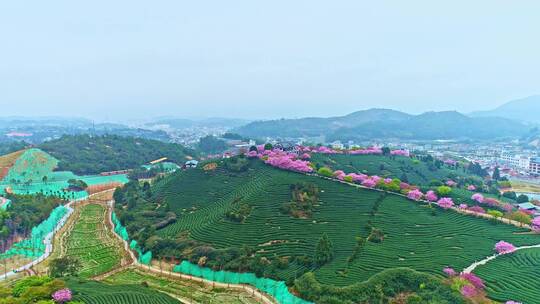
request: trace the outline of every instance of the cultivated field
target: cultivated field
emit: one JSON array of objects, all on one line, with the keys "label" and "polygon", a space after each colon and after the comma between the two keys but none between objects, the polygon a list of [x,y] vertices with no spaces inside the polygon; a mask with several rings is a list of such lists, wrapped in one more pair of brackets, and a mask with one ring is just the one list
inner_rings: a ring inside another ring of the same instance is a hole
[{"label": "cultivated field", "polygon": [[[377,208],[375,203],[382,194],[377,191],[362,189],[315,177],[274,169],[256,161],[246,173],[234,173],[218,169],[210,174],[198,169],[179,173],[158,186],[158,196],[180,215],[177,222],[157,232],[161,235],[175,236],[182,231],[189,231],[191,238],[211,244],[217,248],[249,246],[257,247],[259,255],[286,257],[312,256],[317,242],[323,233],[327,233],[335,248],[335,256],[333,260],[316,271],[317,279],[324,283],[343,286],[367,279],[382,270],[398,267],[405,267],[440,275],[443,267],[450,266],[461,269],[491,254],[493,245],[501,239],[519,245],[540,243],[540,236],[529,234],[515,234],[526,231],[515,227],[442,210],[413,202],[399,196],[388,194]],[[279,211],[281,204],[290,201],[290,185],[299,182],[315,183],[320,190],[320,199],[311,218],[294,218]],[[385,234],[383,241],[378,243],[367,241],[354,261],[348,262],[356,247],[356,237],[368,238],[372,226]],[[242,224],[226,220],[225,213],[238,207],[241,203],[252,206],[251,212]],[[279,271],[278,276],[284,280],[295,277],[297,272],[304,267],[291,262],[287,268]]]},{"label": "cultivated field", "polygon": [[92,203],[77,208],[81,208],[76,215],[78,217],[73,226],[67,233],[64,246],[64,253],[68,256],[77,258],[81,261],[82,267],[80,271],[80,276],[84,278],[92,277],[106,272],[119,265],[121,259],[118,242],[112,233],[106,226],[106,208],[99,204]]},{"label": "cultivated field", "polygon": [[159,292],[141,284],[125,285],[111,285],[93,281],[85,281],[73,280],[68,282],[68,286],[74,291],[74,300],[81,301],[86,304],[179,304],[181,302],[166,294]]},{"label": "cultivated field", "polygon": [[478,267],[474,272],[486,281],[488,296],[494,299],[503,302],[511,299],[525,303],[537,303],[540,296],[540,292],[538,280],[540,276],[540,250],[539,248],[521,250],[509,255],[501,256],[483,266]]},{"label": "cultivated field", "polygon": [[150,274],[142,272],[136,269],[128,269],[111,276],[107,278],[104,282],[113,285],[123,285],[140,284],[144,282],[154,289],[161,291],[179,298],[184,299],[198,303],[217,304],[254,304],[259,303],[251,294],[236,290],[217,288],[213,288],[203,284],[187,280],[180,280],[164,276],[160,277]]},{"label": "cultivated field", "polygon": [[411,158],[398,156],[393,157],[378,155],[355,155],[333,154],[324,154],[312,153],[312,161],[321,165],[328,166],[334,170],[342,170],[346,172],[358,172],[370,175],[376,175],[384,177],[398,178],[402,178],[403,174],[407,176],[409,182],[416,185],[426,185],[433,180],[446,180],[451,173],[455,174],[459,176],[466,176],[467,174],[461,169],[451,169],[445,166],[441,167],[440,169],[430,170],[426,164],[422,161],[416,162]]}]

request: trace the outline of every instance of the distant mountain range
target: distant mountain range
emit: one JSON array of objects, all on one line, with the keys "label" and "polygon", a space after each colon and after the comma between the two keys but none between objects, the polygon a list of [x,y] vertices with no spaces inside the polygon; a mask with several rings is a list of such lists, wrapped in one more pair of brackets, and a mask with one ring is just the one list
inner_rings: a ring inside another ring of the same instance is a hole
[{"label": "distant mountain range", "polygon": [[234,130],[239,134],[250,137],[309,137],[324,136],[327,141],[339,140],[344,141],[352,140],[359,141],[373,139],[393,138],[398,139],[422,139],[426,140],[447,139],[486,139],[510,137],[519,137],[527,133],[531,129],[524,124],[509,119],[497,117],[470,117],[454,111],[436,112],[428,112],[418,115],[412,115],[394,110],[382,109],[370,109],[339,117],[319,118],[285,119],[253,122]]},{"label": "distant mountain range", "polygon": [[492,110],[475,112],[471,113],[471,116],[476,117],[501,117],[515,120],[523,122],[536,123],[540,123],[540,95],[535,95],[520,99],[511,101]]}]

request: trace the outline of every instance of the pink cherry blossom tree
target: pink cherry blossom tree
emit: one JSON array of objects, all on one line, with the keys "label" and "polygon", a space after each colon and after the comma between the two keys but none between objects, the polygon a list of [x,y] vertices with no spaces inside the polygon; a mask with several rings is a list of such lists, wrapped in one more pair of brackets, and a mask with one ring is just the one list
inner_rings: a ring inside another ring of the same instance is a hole
[{"label": "pink cherry blossom tree", "polygon": [[481,207],[479,206],[472,206],[468,208],[468,210],[476,213],[480,213],[483,214],[487,212]]},{"label": "pink cherry blossom tree", "polygon": [[484,200],[484,196],[483,195],[479,193],[476,193],[471,196],[471,199],[479,203],[483,203]]},{"label": "pink cherry blossom tree", "polygon": [[416,189],[409,191],[407,195],[408,198],[415,201],[419,201],[424,195],[420,190]]},{"label": "pink cherry blossom tree", "polygon": [[477,290],[474,286],[470,285],[466,285],[462,287],[460,293],[465,297],[470,299],[478,295],[478,291]]},{"label": "pink cherry blossom tree", "polygon": [[531,225],[534,231],[540,231],[540,217],[536,217],[532,220]]},{"label": "pink cherry blossom tree", "polygon": [[443,271],[448,277],[452,277],[456,276],[457,273],[453,268],[449,267],[445,267],[443,270]]},{"label": "pink cherry blossom tree", "polygon": [[485,289],[485,285],[482,279],[472,273],[464,273],[459,277],[466,280],[473,285],[476,289],[481,290]]},{"label": "pink cherry blossom tree", "polygon": [[361,184],[366,187],[371,188],[375,187],[377,183],[376,181],[375,183],[375,180],[371,178],[366,178],[368,179],[363,180]]},{"label": "pink cherry blossom tree", "polygon": [[437,195],[434,191],[430,190],[426,193],[425,197],[427,201],[434,202],[438,200],[438,196]]},{"label": "pink cherry blossom tree", "polygon": [[449,209],[453,207],[454,205],[453,199],[445,197],[443,198],[442,198],[437,201],[437,205],[442,208],[445,209]]},{"label": "pink cherry blossom tree", "polygon": [[495,250],[498,254],[507,254],[512,253],[516,251],[516,247],[512,244],[504,241],[500,241],[496,243],[494,248]]},{"label": "pink cherry blossom tree", "polygon": [[447,186],[451,187],[455,187],[457,184],[456,182],[452,180],[448,180],[446,183]]},{"label": "pink cherry blossom tree", "polygon": [[55,302],[63,304],[64,303],[66,303],[72,300],[72,293],[70,289],[65,288],[57,291],[54,293],[53,293],[52,297]]}]

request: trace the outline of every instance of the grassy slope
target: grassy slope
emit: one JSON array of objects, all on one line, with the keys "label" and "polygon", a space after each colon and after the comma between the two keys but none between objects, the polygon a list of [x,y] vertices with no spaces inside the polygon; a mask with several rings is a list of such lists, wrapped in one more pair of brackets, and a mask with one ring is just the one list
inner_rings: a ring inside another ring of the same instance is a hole
[{"label": "grassy slope", "polygon": [[[283,171],[266,166],[257,160],[253,160],[252,168],[247,173],[233,174],[223,169],[219,169],[212,173],[206,173],[199,169],[191,170],[173,175],[155,188],[160,199],[167,202],[171,208],[180,214],[178,222],[158,232],[164,235],[174,235],[181,231],[189,231],[192,238],[220,247],[249,245],[258,247],[260,255],[296,256],[313,254],[316,242],[326,232],[334,244],[336,255],[333,261],[316,271],[318,279],[324,283],[344,285],[367,279],[381,270],[397,267],[409,267],[438,275],[444,266],[450,265],[459,269],[492,253],[493,244],[502,239],[519,244],[530,244],[539,242],[538,236],[513,234],[521,229],[501,224],[494,224],[488,221],[437,210],[434,216],[428,207],[416,204],[398,196],[388,195],[383,202],[376,216],[372,218],[369,213],[380,193],[375,191],[361,189],[314,177]],[[312,219],[294,219],[279,212],[280,205],[290,199],[289,185],[302,181],[314,183],[322,190],[320,203]],[[347,270],[346,259],[351,255],[356,242],[355,237],[360,235],[366,237],[368,233],[366,225],[369,220],[386,234],[382,244],[368,243],[354,263]],[[225,220],[224,213],[240,203],[247,203],[255,207],[243,225]],[[285,279],[294,275],[298,265],[293,265],[279,275]],[[272,241],[279,241],[273,244],[268,243]]]},{"label": "grassy slope", "polygon": [[513,300],[525,303],[537,303],[540,296],[540,290],[538,287],[538,277],[540,277],[540,248],[522,250],[510,255],[502,256],[491,262],[478,268],[475,273],[485,280],[487,284],[487,289],[489,296],[496,300],[501,301]]},{"label": "grassy slope", "polygon": [[312,162],[318,163],[322,166],[328,166],[334,170],[342,170],[346,172],[359,172],[371,175],[378,175],[384,177],[401,178],[403,174],[406,174],[410,183],[417,185],[426,185],[434,179],[444,181],[448,178],[449,174],[456,174],[459,176],[468,176],[462,169],[454,170],[446,167],[433,171],[429,170],[425,162],[420,162],[415,164],[411,158],[405,157],[392,157],[377,155],[345,155],[339,154],[331,155],[312,153]]}]

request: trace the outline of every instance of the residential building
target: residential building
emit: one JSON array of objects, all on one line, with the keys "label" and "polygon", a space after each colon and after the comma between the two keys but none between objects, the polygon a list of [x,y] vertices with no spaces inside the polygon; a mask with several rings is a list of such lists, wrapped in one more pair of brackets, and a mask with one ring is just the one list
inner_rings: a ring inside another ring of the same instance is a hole
[{"label": "residential building", "polygon": [[529,164],[529,173],[532,174],[536,175],[540,175],[540,157],[533,157],[535,158],[531,158]]}]

